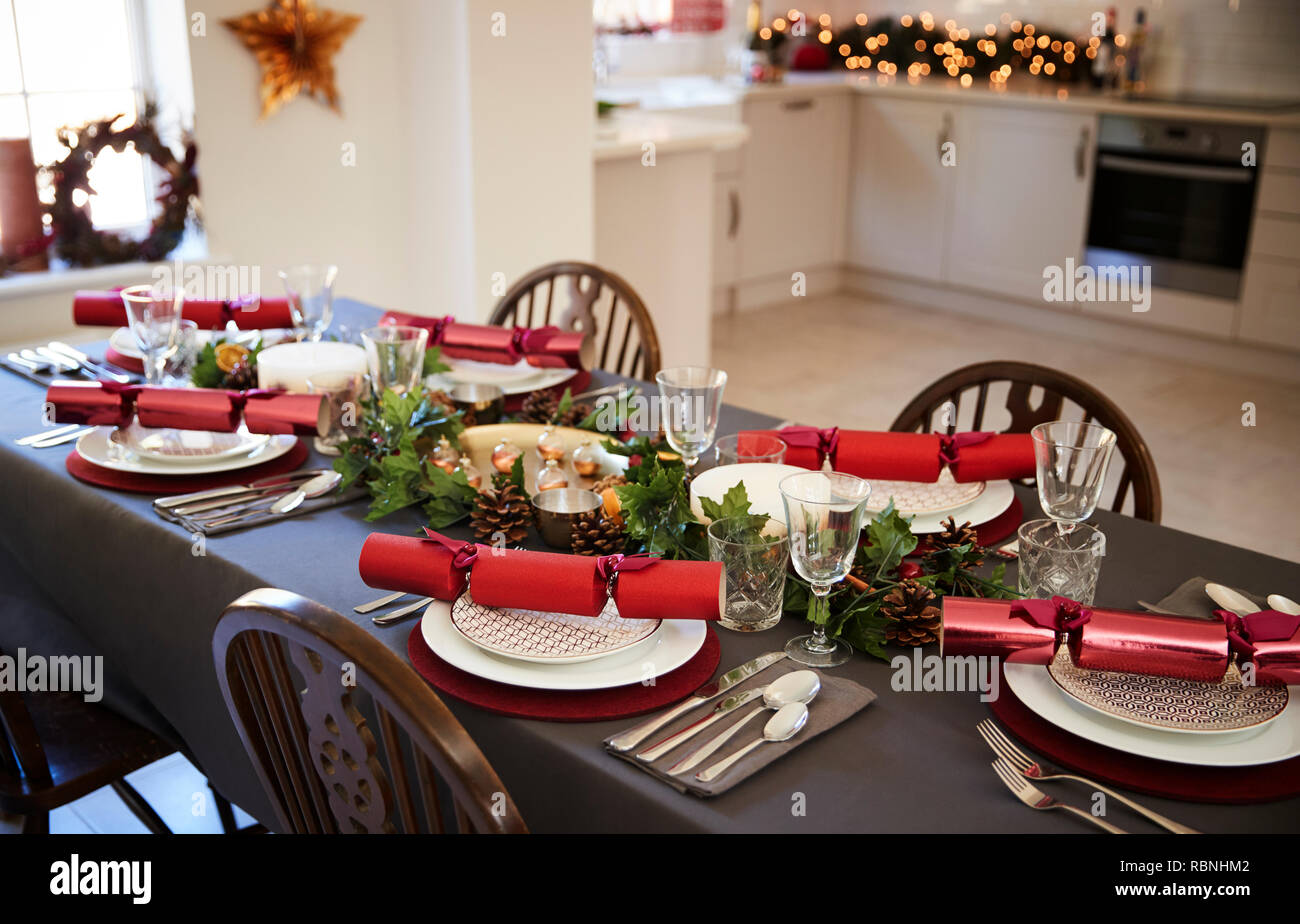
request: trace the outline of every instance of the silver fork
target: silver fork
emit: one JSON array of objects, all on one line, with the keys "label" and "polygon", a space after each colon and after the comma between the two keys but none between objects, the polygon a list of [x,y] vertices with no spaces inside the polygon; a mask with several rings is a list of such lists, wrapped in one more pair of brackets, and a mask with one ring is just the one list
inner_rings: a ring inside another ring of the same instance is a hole
[{"label": "silver fork", "polygon": [[1110,789],[1085,778],[1063,772],[1053,767],[1036,762],[1012,742],[992,720],[986,719],[978,723],[977,730],[991,749],[1010,765],[1012,769],[1024,777],[1037,780],[1070,780],[1082,783],[1129,807],[1154,823],[1174,833],[1185,834],[1198,834],[1202,832],[1173,821]]},{"label": "silver fork", "polygon": [[1036,810],[1045,810],[1062,809],[1092,822],[1110,833],[1117,834],[1129,833],[1104,820],[1073,806],[1062,803],[1047,796],[1031,784],[1004,760],[1000,759],[992,763],[993,769],[1002,781],[1021,802]]}]

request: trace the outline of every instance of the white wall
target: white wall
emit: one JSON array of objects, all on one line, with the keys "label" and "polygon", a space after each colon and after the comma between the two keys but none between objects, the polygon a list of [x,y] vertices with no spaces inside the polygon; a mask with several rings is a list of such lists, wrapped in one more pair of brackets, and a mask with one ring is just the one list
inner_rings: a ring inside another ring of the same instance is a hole
[{"label": "white wall", "polygon": [[[541,264],[557,260],[591,260],[593,252],[593,168],[592,25],[590,0],[468,0],[471,145],[473,153],[473,183],[474,301],[480,317],[485,317],[498,297],[491,289],[495,273],[508,283]],[[493,16],[504,15],[505,35],[493,34]]]}]

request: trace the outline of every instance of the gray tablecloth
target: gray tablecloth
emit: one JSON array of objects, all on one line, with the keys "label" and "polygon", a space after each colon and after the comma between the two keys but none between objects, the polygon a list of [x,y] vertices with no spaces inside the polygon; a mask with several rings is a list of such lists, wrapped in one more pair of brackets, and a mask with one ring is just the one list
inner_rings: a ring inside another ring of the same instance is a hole
[{"label": "gray tablecloth", "polygon": [[[355,620],[405,658],[410,623],[378,630],[350,607],[378,595],[357,576],[357,554],[371,529],[411,534],[420,523],[416,512],[398,514],[373,526],[363,521],[364,502],[210,540],[204,556],[193,555],[189,535],[151,514],[149,497],[86,486],[66,474],[65,449],[33,450],[15,446],[12,439],[39,428],[42,390],[14,375],[0,378],[4,486],[0,494],[0,541],[67,618],[146,696],[181,735],[220,791],[266,822],[272,817],[220,697],[211,651],[212,629],[224,606],[249,588],[274,585],[314,598]],[[973,693],[896,692],[890,686],[891,666],[860,655],[838,671],[875,691],[880,699],[841,726],[723,796],[707,801],[685,796],[603,752],[600,741],[628,723],[559,724],[499,717],[449,699],[449,705],[491,760],[534,831],[705,832],[875,832],[1080,831],[1079,823],[1061,813],[1034,813],[1013,800],[989,769],[990,755],[974,729],[988,711]],[[1097,600],[1100,605],[1134,608],[1137,599],[1157,600],[1194,574],[1227,584],[1300,597],[1300,565],[1100,511],[1094,521],[1109,537]],[[1294,832],[1300,829],[1300,798],[1262,806],[1208,806],[1141,797],[1159,811],[1208,832]],[[724,668],[776,647],[805,627],[789,621],[768,632],[745,636],[720,630]],[[771,417],[727,407],[718,432],[771,424]],[[356,328],[375,316],[374,309],[346,301],[337,308],[340,321]],[[1020,491],[1028,514],[1038,513],[1032,493]],[[1086,793],[1063,788],[1055,794],[1086,802]],[[1147,830],[1139,820],[1126,818],[1132,830]]]}]

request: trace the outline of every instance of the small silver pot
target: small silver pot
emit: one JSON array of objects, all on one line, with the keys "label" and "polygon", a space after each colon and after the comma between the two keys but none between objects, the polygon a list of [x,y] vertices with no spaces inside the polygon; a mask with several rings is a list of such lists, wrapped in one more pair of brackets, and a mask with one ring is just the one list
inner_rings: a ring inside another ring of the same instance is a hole
[{"label": "small silver pot", "polygon": [[453,406],[462,411],[473,411],[475,423],[479,425],[498,423],[504,415],[505,401],[504,391],[498,386],[487,384],[461,384],[454,387],[449,393]]},{"label": "small silver pot", "polygon": [[573,526],[581,515],[598,509],[602,503],[602,498],[594,492],[577,488],[557,488],[537,492],[531,499],[536,512],[538,530],[544,542],[551,547],[566,550],[571,548]]}]

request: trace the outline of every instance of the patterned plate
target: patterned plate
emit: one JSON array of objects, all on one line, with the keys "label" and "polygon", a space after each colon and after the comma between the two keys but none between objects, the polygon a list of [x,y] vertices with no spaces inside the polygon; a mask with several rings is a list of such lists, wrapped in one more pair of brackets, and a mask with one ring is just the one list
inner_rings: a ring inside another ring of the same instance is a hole
[{"label": "patterned plate", "polygon": [[527,661],[556,664],[569,664],[592,660],[626,650],[652,638],[661,628],[662,620],[629,620],[620,617],[611,598],[598,618],[591,618],[557,613],[489,607],[476,603],[468,590],[452,604],[451,620],[456,629],[471,643],[494,654]]},{"label": "patterned plate", "polygon": [[166,428],[147,428],[134,423],[125,428],[117,430],[110,436],[111,440],[143,457],[159,461],[178,462],[202,462],[251,452],[267,443],[271,436],[249,433],[242,425],[236,432],[220,432],[185,430]]},{"label": "patterned plate", "polygon": [[1235,669],[1221,682],[1211,683],[1120,672],[1085,670],[1074,666],[1066,649],[1062,648],[1049,668],[1049,674],[1062,690],[1083,705],[1127,722],[1145,727],[1185,733],[1220,733],[1260,727],[1274,720],[1288,704],[1289,694],[1286,686],[1243,686]]},{"label": "patterned plate", "polygon": [[986,482],[956,483],[948,469],[944,469],[935,483],[896,481],[871,480],[871,495],[867,509],[877,512],[884,509],[892,498],[896,509],[903,516],[954,512],[970,504],[983,494],[986,488]]}]

